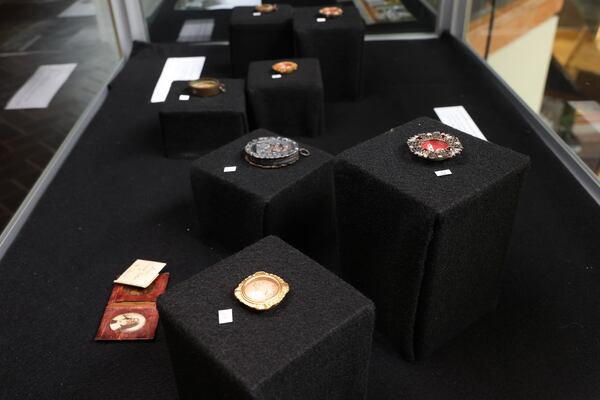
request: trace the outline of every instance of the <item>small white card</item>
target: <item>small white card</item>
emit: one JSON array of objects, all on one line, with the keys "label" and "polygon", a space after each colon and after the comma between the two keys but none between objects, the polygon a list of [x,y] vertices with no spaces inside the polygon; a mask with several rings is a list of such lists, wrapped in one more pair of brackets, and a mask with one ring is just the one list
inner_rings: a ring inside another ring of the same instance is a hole
[{"label": "small white card", "polygon": [[282,75],[280,74],[273,74],[272,77],[272,79],[278,79],[282,78]]},{"label": "small white card", "polygon": [[166,265],[166,263],[144,260],[138,259],[116,280],[113,282],[137,287],[146,288],[158,277],[160,272]]},{"label": "small white card", "polygon": [[237,168],[237,166],[228,166],[224,168],[223,172],[227,173],[230,172],[235,172]]},{"label": "small white card", "polygon": [[171,85],[173,81],[186,81],[198,79],[200,77],[205,61],[206,57],[173,57],[167,59],[165,63],[152,95],[151,102],[156,103],[164,102],[168,95]]},{"label": "small white card", "polygon": [[263,15],[259,12],[255,12],[251,15],[256,16],[260,16]]},{"label": "small white card", "polygon": [[85,17],[95,16],[96,12],[94,2],[90,0],[77,0],[69,6],[62,12],[57,16],[60,18]]},{"label": "small white card", "polygon": [[187,101],[191,98],[190,97],[189,95],[185,95],[183,94],[179,96],[179,100],[182,101]]},{"label": "small white card", "polygon": [[316,21],[316,22],[323,23],[321,22],[326,22],[326,18],[319,17],[321,18],[317,18]]},{"label": "small white card", "polygon": [[441,122],[454,128],[469,134],[480,139],[488,141],[463,106],[452,106],[450,107],[436,107],[434,110]]},{"label": "small white card", "polygon": [[218,311],[219,324],[233,323],[232,309],[224,309]]},{"label": "small white card", "polygon": [[221,0],[213,2],[204,1],[200,2],[201,4],[201,8],[208,10],[231,9],[235,7],[246,6],[255,6],[261,4],[261,0]]},{"label": "small white card", "polygon": [[197,42],[210,41],[214,29],[215,23],[215,19],[192,19],[188,20],[185,20],[179,33],[177,40],[177,42]]},{"label": "small white card", "polygon": [[440,177],[443,176],[451,175],[452,174],[451,170],[447,169],[443,170],[439,170],[435,171],[436,176]]},{"label": "small white card", "polygon": [[78,64],[73,63],[67,64],[43,65],[37,68],[35,72],[21,87],[12,97],[5,106],[5,110],[32,109],[42,109],[48,107],[53,98],[69,77]]}]

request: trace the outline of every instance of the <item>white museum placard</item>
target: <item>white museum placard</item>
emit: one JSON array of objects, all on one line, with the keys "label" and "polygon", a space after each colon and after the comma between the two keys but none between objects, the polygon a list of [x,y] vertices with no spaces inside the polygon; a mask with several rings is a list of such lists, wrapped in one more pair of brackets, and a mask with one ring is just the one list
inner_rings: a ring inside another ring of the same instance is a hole
[{"label": "white museum placard", "polygon": [[179,33],[177,40],[177,42],[195,42],[210,41],[214,29],[215,23],[215,19],[192,19],[188,20],[185,20]]},{"label": "white museum placard", "polygon": [[5,110],[32,109],[40,109],[47,108],[53,98],[69,77],[78,64],[73,63],[67,64],[41,65],[35,72],[21,87],[12,97],[5,106]]},{"label": "white museum placard", "polygon": [[441,122],[454,128],[478,138],[487,141],[486,138],[463,106],[452,106],[450,107],[436,107],[434,110]]},{"label": "white museum placard", "polygon": [[165,101],[173,81],[187,81],[197,79],[200,77],[205,61],[205,57],[173,57],[167,59],[156,85],[151,98],[151,103],[157,103]]},{"label": "white museum placard", "polygon": [[69,6],[57,17],[61,18],[86,17],[95,16],[96,12],[93,0],[78,0]]}]

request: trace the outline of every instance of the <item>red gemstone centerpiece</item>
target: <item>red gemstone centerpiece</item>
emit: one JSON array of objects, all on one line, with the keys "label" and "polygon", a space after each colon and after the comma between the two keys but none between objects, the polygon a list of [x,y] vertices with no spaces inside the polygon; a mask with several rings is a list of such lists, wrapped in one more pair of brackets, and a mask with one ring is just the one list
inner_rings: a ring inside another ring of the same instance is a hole
[{"label": "red gemstone centerpiece", "polygon": [[454,157],[462,152],[463,147],[459,140],[454,136],[442,132],[436,131],[434,132],[424,133],[416,135],[408,139],[407,144],[411,152],[417,156],[431,160],[435,160],[439,161]]},{"label": "red gemstone centerpiece", "polygon": [[433,139],[432,140],[428,140],[424,141],[421,145],[422,149],[426,150],[431,151],[445,150],[449,148],[449,145],[445,141]]}]

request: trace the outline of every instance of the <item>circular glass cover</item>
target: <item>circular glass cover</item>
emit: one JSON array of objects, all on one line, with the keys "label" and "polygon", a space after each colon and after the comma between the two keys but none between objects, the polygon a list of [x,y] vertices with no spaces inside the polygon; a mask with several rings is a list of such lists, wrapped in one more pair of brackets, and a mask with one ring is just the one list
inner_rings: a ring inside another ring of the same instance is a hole
[{"label": "circular glass cover", "polygon": [[246,145],[245,152],[252,157],[260,159],[275,159],[288,157],[298,152],[298,144],[293,140],[283,137],[260,137],[253,140]]}]

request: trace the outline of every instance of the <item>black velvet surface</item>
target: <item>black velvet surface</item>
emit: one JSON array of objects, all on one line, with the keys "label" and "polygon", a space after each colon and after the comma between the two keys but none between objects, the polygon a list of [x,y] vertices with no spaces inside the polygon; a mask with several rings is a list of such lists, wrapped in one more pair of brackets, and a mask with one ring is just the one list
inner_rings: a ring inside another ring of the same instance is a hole
[{"label": "black velvet surface", "polygon": [[[528,165],[528,158],[508,149],[477,139],[428,118],[421,118],[405,124],[341,153],[336,160],[335,177],[336,197],[342,276],[373,300],[378,307],[377,320],[379,329],[389,337],[407,359],[412,360],[429,354],[496,306],[504,262],[524,172]],[[460,156],[440,162],[419,159],[409,151],[405,141],[414,134],[441,131],[457,136],[466,149]],[[435,170],[451,169],[452,175],[437,177]]]},{"label": "black velvet surface", "polygon": [[[194,276],[160,299],[159,309],[168,341],[181,399],[364,399],[375,312],[372,302],[339,278],[277,237],[269,236]],[[252,310],[236,300],[232,292],[243,279],[260,269],[283,278],[290,286],[290,291],[278,306],[263,312]],[[218,325],[218,311],[222,309],[232,309],[233,323]]]},{"label": "black velvet surface", "polygon": [[[330,155],[318,149],[299,142],[300,147],[308,149],[312,155],[303,157],[293,164],[282,168],[268,169],[253,166],[246,162],[243,155],[244,146],[251,140],[263,136],[278,136],[274,132],[258,129],[196,160],[191,166],[191,182],[199,218],[200,234],[205,241],[218,244],[229,250],[238,250],[270,234],[276,234],[291,244],[315,258],[320,258],[324,252],[322,240],[331,237],[334,231],[333,159]],[[223,172],[226,166],[237,166],[236,172]]]},{"label": "black velvet surface", "polygon": [[236,7],[231,11],[230,32],[230,43],[232,71],[234,77],[247,77],[249,62],[260,60],[267,60],[275,58],[287,58],[292,57],[294,50],[292,29],[293,7],[281,4],[275,12],[254,16],[255,7]]},{"label": "black velvet surface", "polygon": [[317,22],[319,7],[307,7],[305,8],[296,8],[294,15],[294,32],[296,52],[299,57],[313,57],[319,59],[324,83],[326,98],[330,100],[357,100],[361,96],[363,84],[363,54],[364,24],[357,10],[352,7],[345,7],[342,16],[321,22]]},{"label": "black velvet surface", "polygon": [[252,123],[255,127],[268,129],[285,136],[318,136],[323,132],[325,121],[324,91],[319,62],[317,59],[291,59],[298,64],[298,70],[290,74],[284,74],[278,79],[273,79],[272,65],[280,60],[259,61],[251,63],[248,73],[247,86],[248,101],[252,117]]},{"label": "black velvet surface", "polygon": [[[67,159],[0,264],[0,399],[99,399],[116,398],[173,399],[178,397],[161,323],[155,341],[143,343],[95,343],[93,339],[115,277],[137,257],[166,261],[171,276],[168,291],[226,255],[203,244],[198,235],[199,227],[189,183],[190,161],[163,158],[157,105],[148,103],[167,56],[207,55],[205,74],[220,77],[229,72],[229,52],[226,46],[153,46],[136,44],[133,55],[111,87],[108,98]],[[533,161],[519,203],[497,310],[475,324],[430,357],[415,363],[404,362],[386,339],[376,332],[369,371],[368,399],[511,399],[591,399],[600,392],[600,356],[597,288],[600,284],[600,250],[597,241],[600,218],[597,206],[518,112],[519,105],[498,91],[493,77],[476,63],[460,44],[447,37],[436,40],[365,42],[365,95],[359,103],[326,103],[328,135],[300,140],[334,154],[421,115],[434,117],[433,107],[463,104],[484,133],[493,142],[529,155]]]},{"label": "black velvet surface", "polygon": [[[173,82],[166,100],[160,108],[159,117],[161,125],[165,155],[169,157],[194,159],[207,152],[215,149],[247,133],[248,129],[246,113],[245,86],[244,80],[234,79],[222,79],[221,81],[225,86],[225,92],[209,97],[202,97],[191,95],[186,81]],[[181,94],[189,94],[189,100],[184,101],[178,100]]]}]

